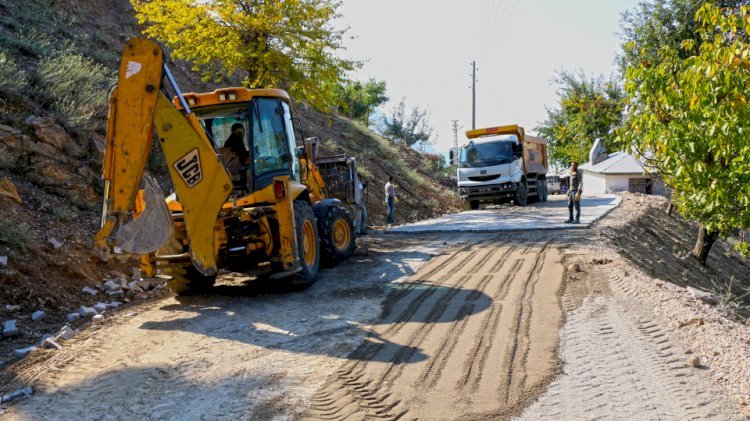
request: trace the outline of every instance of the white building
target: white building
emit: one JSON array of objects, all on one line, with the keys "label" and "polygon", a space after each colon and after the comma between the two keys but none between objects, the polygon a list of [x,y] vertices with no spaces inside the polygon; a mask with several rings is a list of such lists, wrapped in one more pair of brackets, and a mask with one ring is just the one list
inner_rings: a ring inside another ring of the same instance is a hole
[{"label": "white building", "polygon": [[646,173],[641,162],[633,156],[623,152],[608,154],[601,141],[597,139],[589,155],[590,162],[584,164],[579,167],[583,175],[583,190],[586,195],[596,195],[609,194],[622,191],[637,193],[655,194],[662,190],[661,182],[655,177]]}]

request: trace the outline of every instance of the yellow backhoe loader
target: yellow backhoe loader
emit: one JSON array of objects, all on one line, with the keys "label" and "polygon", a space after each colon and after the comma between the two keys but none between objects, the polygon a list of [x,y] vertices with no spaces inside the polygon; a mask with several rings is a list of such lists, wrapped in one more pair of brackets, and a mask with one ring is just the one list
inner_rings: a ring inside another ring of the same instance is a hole
[{"label": "yellow backhoe loader", "polygon": [[[159,272],[171,276],[168,286],[178,294],[202,293],[212,286],[220,268],[309,285],[317,279],[321,258],[336,264],[352,255],[355,245],[354,213],[359,219],[357,226],[364,225],[361,203],[344,197],[340,200],[329,193],[324,180],[330,177],[316,166],[317,143],[310,140],[297,143],[288,93],[277,89],[226,88],[204,93],[182,93],[165,63],[162,48],[149,40],[131,39],[126,44],[121,60],[117,86],[110,95],[103,177],[105,184],[101,228],[96,237],[96,251],[103,259],[120,252],[139,256],[144,276],[154,276]],[[174,192],[165,199],[158,184],[145,170],[155,130],[173,184]],[[355,170],[348,183],[360,186]],[[174,93],[173,100],[167,90],[170,86]]]}]

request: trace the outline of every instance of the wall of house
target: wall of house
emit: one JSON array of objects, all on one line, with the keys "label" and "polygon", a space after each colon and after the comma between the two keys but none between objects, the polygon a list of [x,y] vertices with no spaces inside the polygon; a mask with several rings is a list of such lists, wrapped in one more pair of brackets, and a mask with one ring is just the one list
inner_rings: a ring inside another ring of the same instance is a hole
[{"label": "wall of house", "polygon": [[606,194],[606,181],[604,175],[584,170],[583,173],[583,189],[586,195],[601,195]]},{"label": "wall of house", "polygon": [[604,176],[606,184],[605,192],[606,194],[629,190],[629,178],[643,178],[643,175],[606,175]]}]

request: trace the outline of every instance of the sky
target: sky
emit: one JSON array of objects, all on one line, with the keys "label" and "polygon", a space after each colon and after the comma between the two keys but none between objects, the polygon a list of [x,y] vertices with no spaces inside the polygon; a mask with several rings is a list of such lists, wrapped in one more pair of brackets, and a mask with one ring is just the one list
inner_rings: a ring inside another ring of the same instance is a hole
[{"label": "sky", "polygon": [[408,108],[417,105],[430,110],[430,121],[437,135],[436,150],[447,151],[453,144],[452,120],[460,120],[459,145],[467,141],[462,132],[471,128],[471,61],[477,61],[476,128],[518,123],[529,133],[546,118],[545,106],[554,107],[556,103],[556,88],[553,80],[558,70],[583,71],[589,75],[616,73],[615,58],[620,48],[619,31],[620,14],[635,7],[639,0],[474,0],[452,1],[400,0],[343,0],[339,24],[350,28],[345,41],[346,57],[365,60],[364,67],[352,76],[363,81],[371,77],[386,81],[390,101],[381,107],[387,112],[404,97]]}]

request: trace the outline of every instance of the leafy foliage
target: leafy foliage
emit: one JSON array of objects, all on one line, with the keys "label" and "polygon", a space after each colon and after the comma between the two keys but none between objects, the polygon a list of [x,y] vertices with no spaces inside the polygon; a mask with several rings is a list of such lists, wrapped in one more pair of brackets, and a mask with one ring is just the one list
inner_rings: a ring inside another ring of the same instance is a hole
[{"label": "leafy foliage", "polygon": [[[659,50],[657,64],[649,65],[646,59],[651,52],[638,50],[644,59],[627,69],[625,86],[630,103],[627,123],[621,131],[621,139],[632,152],[649,156],[649,166],[662,174],[666,184],[675,190],[674,201],[683,215],[702,224],[708,234],[730,235],[734,230],[750,228],[750,137],[750,57],[750,7],[745,6],[732,9],[723,9],[707,4],[696,13],[700,46],[691,39],[683,41],[679,48],[667,44]],[[631,50],[640,48],[638,44],[628,46]]]},{"label": "leafy foliage", "polygon": [[589,78],[581,72],[575,73],[561,71],[555,81],[558,87],[559,104],[557,108],[547,109],[547,119],[536,128],[537,132],[548,141],[549,158],[552,163],[566,167],[573,161],[582,163],[587,161],[588,153],[596,138],[600,138],[606,143],[614,138],[614,130],[621,124],[624,101],[624,92],[613,78],[595,77]]},{"label": "leafy foliage", "polygon": [[78,54],[60,53],[53,56],[40,59],[36,72],[40,90],[39,95],[48,102],[50,107],[67,126],[80,130],[88,130],[95,121],[104,122],[107,108],[107,93],[106,88],[114,82],[114,75],[110,70],[88,58]]},{"label": "leafy foliage", "polygon": [[398,105],[391,111],[390,115],[384,116],[380,130],[382,135],[389,140],[402,143],[410,146],[421,144],[428,144],[434,130],[430,125],[428,111],[415,106],[408,113],[406,110],[405,98],[402,98]]},{"label": "leafy foliage", "polygon": [[[701,25],[694,19],[696,11],[706,2],[719,7],[735,7],[750,4],[749,0],[711,0],[707,1],[685,0],[656,0],[648,2],[640,2],[634,10],[623,13],[621,24],[622,37],[624,41],[623,53],[617,58],[623,75],[629,67],[646,63],[657,65],[661,59],[659,51],[662,47],[670,47],[676,52],[677,56],[684,59],[692,55],[690,51],[679,48],[683,40],[691,40],[696,44],[701,43],[701,37],[696,34]],[[627,47],[637,45],[638,49]]]},{"label": "leafy foliage", "polygon": [[337,0],[304,0],[282,1],[234,0],[203,2],[188,0],[131,0],[140,23],[147,25],[143,33],[157,39],[172,50],[174,58],[189,61],[204,79],[219,82],[226,77],[235,74],[241,75],[243,85],[250,88],[281,87],[287,89],[294,98],[305,100],[319,109],[328,109],[337,102],[336,90],[348,72],[358,67],[360,63],[337,57],[335,53],[343,49],[341,40],[346,31],[334,28],[332,22],[341,3]]},{"label": "leafy foliage", "polygon": [[383,104],[390,99],[386,94],[386,81],[377,81],[371,77],[367,82],[363,83],[359,81],[351,82],[346,82],[340,89],[341,103],[338,110],[350,118],[362,121],[366,126],[370,126],[370,114],[376,107]]},{"label": "leafy foliage", "polygon": [[5,53],[0,50],[0,93],[7,94],[18,95],[22,94],[29,84],[28,76],[23,68],[22,68],[10,57]]}]

